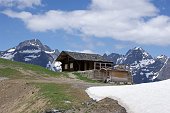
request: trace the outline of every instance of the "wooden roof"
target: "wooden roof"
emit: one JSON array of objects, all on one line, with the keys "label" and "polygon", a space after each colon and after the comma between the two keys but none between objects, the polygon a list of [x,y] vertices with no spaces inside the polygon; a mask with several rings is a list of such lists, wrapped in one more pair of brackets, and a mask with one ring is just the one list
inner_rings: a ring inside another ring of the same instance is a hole
[{"label": "wooden roof", "polygon": [[57,60],[60,61],[61,60],[63,55],[66,54],[68,55],[75,60],[86,61],[92,61],[101,62],[105,62],[112,63],[112,61],[109,61],[105,59],[105,58],[98,54],[94,54],[84,53],[72,52],[66,51],[62,51],[58,57]]}]

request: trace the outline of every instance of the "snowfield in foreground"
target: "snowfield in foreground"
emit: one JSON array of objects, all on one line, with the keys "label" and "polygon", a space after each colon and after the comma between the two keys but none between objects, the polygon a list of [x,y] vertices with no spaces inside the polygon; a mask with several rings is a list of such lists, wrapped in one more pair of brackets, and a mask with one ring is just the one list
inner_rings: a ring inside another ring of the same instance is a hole
[{"label": "snowfield in foreground", "polygon": [[98,101],[103,99],[107,97],[117,100],[119,103],[121,105],[126,109],[128,113],[170,113],[170,80],[166,80],[164,81],[151,83],[147,83],[135,85],[117,86],[109,86],[95,87],[91,87],[86,90],[86,91],[90,98],[94,98],[93,99]]}]

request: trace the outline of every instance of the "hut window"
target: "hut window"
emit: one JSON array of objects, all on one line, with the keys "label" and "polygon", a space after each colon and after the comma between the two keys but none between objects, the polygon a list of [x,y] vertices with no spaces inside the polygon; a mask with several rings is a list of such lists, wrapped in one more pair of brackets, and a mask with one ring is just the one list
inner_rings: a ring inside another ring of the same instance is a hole
[{"label": "hut window", "polygon": [[68,64],[65,64],[65,69],[68,69]]},{"label": "hut window", "polygon": [[73,68],[73,63],[70,63],[70,68]]}]

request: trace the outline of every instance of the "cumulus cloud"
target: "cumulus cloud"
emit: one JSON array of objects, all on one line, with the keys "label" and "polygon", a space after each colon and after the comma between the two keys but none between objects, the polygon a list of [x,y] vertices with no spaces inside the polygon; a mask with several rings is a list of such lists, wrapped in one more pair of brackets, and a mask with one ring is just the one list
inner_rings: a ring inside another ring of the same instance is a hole
[{"label": "cumulus cloud", "polygon": [[11,7],[16,7],[22,9],[28,7],[38,6],[41,5],[41,0],[0,0],[0,6]]},{"label": "cumulus cloud", "polygon": [[62,29],[66,31],[79,31],[76,33],[80,33],[86,36],[94,36],[100,38],[104,38],[109,37],[118,40],[125,41],[129,41],[141,44],[165,45],[170,45],[170,17],[163,15],[159,15],[159,10],[148,0],[92,0],[91,4],[89,5],[87,10],[83,10],[67,11],[51,10],[46,12],[42,14],[32,14],[29,12],[16,12],[7,10],[2,12],[12,18],[16,18],[21,19],[25,23],[27,28],[33,31],[38,32],[53,31],[57,30]]}]

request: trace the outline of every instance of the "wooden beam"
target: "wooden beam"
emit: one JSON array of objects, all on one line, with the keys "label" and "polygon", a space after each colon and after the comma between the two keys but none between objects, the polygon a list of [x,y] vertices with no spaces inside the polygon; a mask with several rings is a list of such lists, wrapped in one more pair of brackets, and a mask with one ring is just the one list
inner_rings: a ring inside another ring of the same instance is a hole
[{"label": "wooden beam", "polygon": [[101,69],[101,61],[100,63],[100,71]]}]

